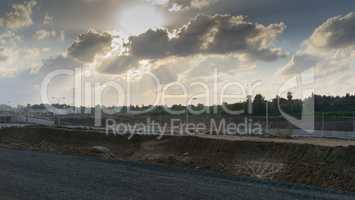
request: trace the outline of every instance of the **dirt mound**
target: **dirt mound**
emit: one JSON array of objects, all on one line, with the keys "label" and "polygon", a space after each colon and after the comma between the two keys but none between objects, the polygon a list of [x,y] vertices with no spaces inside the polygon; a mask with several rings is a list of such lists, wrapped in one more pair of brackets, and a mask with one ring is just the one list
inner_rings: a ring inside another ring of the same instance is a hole
[{"label": "dirt mound", "polygon": [[97,152],[92,150],[94,146],[110,149],[110,159],[136,160],[152,163],[183,167],[200,168],[218,171],[227,175],[248,176],[263,179],[305,184],[330,188],[343,191],[355,192],[355,147],[328,147],[309,145],[283,143],[215,140],[192,137],[168,137],[158,140],[152,136],[136,136],[130,140],[124,136],[109,136],[99,133],[42,128],[11,128],[0,130],[0,144],[4,147],[76,154],[92,155],[96,156]]},{"label": "dirt mound", "polygon": [[179,138],[169,139],[169,142],[165,144],[167,152],[174,152],[178,155],[182,155],[184,151],[189,153],[188,161],[184,164],[221,171],[228,174],[236,175],[253,176],[257,178],[274,180],[333,188],[339,190],[355,192],[355,146],[345,147],[324,147],[311,145],[272,143],[209,140],[197,138],[184,138]]}]

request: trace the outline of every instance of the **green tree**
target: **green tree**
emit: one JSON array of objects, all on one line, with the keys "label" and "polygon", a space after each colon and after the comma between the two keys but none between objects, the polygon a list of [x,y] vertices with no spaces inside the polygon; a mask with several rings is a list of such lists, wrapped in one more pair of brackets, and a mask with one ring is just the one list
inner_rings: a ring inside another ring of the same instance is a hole
[{"label": "green tree", "polygon": [[254,99],[253,104],[253,114],[257,115],[261,115],[265,114],[266,104],[265,99],[261,94],[257,94]]}]

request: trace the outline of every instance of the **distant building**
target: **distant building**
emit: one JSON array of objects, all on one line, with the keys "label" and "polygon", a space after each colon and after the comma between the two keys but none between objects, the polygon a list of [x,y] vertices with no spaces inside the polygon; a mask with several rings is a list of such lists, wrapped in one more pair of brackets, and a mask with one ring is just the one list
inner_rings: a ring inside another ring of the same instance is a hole
[{"label": "distant building", "polygon": [[0,123],[12,123],[13,121],[13,116],[9,115],[0,115]]}]

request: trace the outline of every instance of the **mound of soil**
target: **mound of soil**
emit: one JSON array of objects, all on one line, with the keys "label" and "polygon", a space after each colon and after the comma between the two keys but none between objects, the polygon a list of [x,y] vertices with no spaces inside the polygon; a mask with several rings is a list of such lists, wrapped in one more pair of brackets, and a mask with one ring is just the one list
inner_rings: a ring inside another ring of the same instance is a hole
[{"label": "mound of soil", "polygon": [[152,136],[136,136],[129,140],[127,136],[108,136],[104,134],[77,130],[69,130],[42,128],[9,128],[0,130],[0,145],[4,147],[49,152],[99,156],[100,152],[92,148],[99,146],[110,150],[110,156],[104,158],[125,160],[144,161],[150,163],[181,167],[198,168],[213,170],[229,175],[256,177],[260,179],[271,180],[325,187],[342,191],[355,192],[355,147],[331,147],[285,143],[216,140],[193,137],[166,137],[160,140]]}]

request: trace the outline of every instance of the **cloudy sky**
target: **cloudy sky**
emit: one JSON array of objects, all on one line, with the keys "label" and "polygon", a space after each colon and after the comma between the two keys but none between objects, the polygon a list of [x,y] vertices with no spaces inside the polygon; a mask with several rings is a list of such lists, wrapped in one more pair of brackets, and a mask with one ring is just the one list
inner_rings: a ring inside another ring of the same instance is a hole
[{"label": "cloudy sky", "polygon": [[[0,104],[22,104],[43,102],[43,86],[46,79],[54,73],[63,74],[50,79],[47,92],[50,102],[73,103],[73,89],[75,81],[82,83],[82,91],[75,90],[83,96],[81,102],[86,105],[102,103],[108,105],[133,104],[155,104],[157,93],[161,94],[164,87],[171,86],[167,93],[175,97],[159,104],[185,103],[184,98],[177,96],[182,92],[179,84],[186,87],[188,96],[199,95],[204,86],[211,87],[217,83],[217,89],[210,91],[209,96],[218,96],[225,84],[237,83],[250,93],[263,93],[268,99],[280,93],[281,88],[312,70],[314,80],[311,86],[315,93],[323,94],[342,95],[355,92],[353,63],[355,42],[355,1],[350,0],[217,0],[0,0]],[[208,104],[238,101],[235,99],[222,99],[221,102],[207,102],[202,98],[194,98],[200,103]],[[229,87],[229,94],[240,92],[240,87]],[[111,87],[114,83],[119,85],[124,89],[119,92]],[[103,92],[100,100],[93,98],[98,91]],[[71,76],[62,73],[76,70],[75,75]],[[157,88],[157,79],[161,85]]]}]

